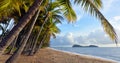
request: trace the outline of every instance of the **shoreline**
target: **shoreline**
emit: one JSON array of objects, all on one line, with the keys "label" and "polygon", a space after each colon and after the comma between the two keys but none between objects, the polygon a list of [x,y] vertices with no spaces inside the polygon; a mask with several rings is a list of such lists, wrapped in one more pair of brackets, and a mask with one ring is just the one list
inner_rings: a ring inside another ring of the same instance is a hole
[{"label": "shoreline", "polygon": [[119,62],[120,63],[119,61],[114,60],[110,59],[97,56],[89,55],[81,54],[73,52],[66,51],[60,50],[54,48],[50,48],[49,46],[49,48],[60,52],[67,53],[73,55],[79,55],[81,57],[90,58],[100,60],[104,61],[108,61],[117,62],[118,63]]},{"label": "shoreline", "polygon": [[[15,63],[118,63],[118,62],[110,60],[106,60],[106,59],[99,58],[92,56],[78,54],[74,53],[68,52],[57,50],[53,48],[51,48],[47,47],[49,48],[44,48],[42,49],[37,53],[33,56],[25,56],[21,55],[19,58],[19,60]],[[3,55],[1,59],[0,57],[0,63],[4,63],[7,59],[7,57],[8,59],[10,55]]]}]

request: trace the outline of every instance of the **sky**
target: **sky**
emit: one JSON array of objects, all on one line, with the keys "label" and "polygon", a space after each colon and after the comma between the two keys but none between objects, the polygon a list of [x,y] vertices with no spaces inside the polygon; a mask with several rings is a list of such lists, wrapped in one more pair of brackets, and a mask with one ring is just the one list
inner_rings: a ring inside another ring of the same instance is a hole
[{"label": "sky", "polygon": [[[85,46],[88,45],[96,45],[102,47],[116,47],[116,45],[109,37],[104,31],[102,26],[100,20],[96,19],[95,17],[90,15],[90,14],[85,12],[80,6],[76,6],[74,5],[73,7],[77,15],[77,21],[74,23],[69,23],[65,20],[62,21],[62,24],[58,24],[57,26],[61,29],[61,33],[56,35],[58,37],[55,39],[52,38],[50,44],[51,47],[68,47],[74,45],[72,44],[77,44]],[[119,40],[120,42],[119,38],[120,34],[120,3],[119,5],[120,1],[120,0],[102,0],[103,4],[103,8],[100,10],[101,12],[107,19],[112,25],[115,29],[118,36],[118,44],[119,42],[120,44]],[[120,46],[119,44],[117,45]]]}]

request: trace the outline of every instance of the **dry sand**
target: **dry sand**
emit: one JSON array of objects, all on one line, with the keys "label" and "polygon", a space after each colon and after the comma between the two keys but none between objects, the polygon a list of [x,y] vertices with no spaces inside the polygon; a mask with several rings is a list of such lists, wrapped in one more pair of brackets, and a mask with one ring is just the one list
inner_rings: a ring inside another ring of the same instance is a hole
[{"label": "dry sand", "polygon": [[[118,63],[110,60],[107,60],[99,58],[88,56],[86,56],[74,54],[63,52],[51,49],[52,48],[46,48],[42,49],[37,53],[33,56],[20,56],[19,60],[15,63]],[[0,57],[0,63],[4,63],[5,61],[9,56],[7,55],[3,55],[1,59]]]}]

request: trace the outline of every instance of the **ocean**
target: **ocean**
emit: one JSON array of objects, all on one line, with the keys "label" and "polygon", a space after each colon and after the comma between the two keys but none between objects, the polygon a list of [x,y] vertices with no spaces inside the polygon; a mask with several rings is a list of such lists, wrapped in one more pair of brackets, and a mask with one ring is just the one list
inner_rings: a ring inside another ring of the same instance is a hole
[{"label": "ocean", "polygon": [[114,60],[120,62],[120,47],[51,47],[55,49],[64,51],[69,52],[80,54],[87,55],[89,55],[92,56],[90,55],[98,57],[103,58]]}]

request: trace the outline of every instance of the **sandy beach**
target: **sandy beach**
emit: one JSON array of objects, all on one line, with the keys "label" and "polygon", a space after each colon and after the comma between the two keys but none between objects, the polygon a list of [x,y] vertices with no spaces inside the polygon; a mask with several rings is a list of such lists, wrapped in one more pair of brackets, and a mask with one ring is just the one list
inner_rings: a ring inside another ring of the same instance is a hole
[{"label": "sandy beach", "polygon": [[[118,63],[116,62],[115,62],[111,60],[106,60],[101,58],[97,58],[92,56],[91,58],[91,56],[87,56],[74,54],[69,53],[55,50],[50,48],[44,48],[42,49],[37,53],[33,56],[22,56],[22,54],[17,62],[18,63]],[[3,55],[1,59],[0,57],[0,63],[4,63],[5,61],[9,56],[10,55]]]}]

